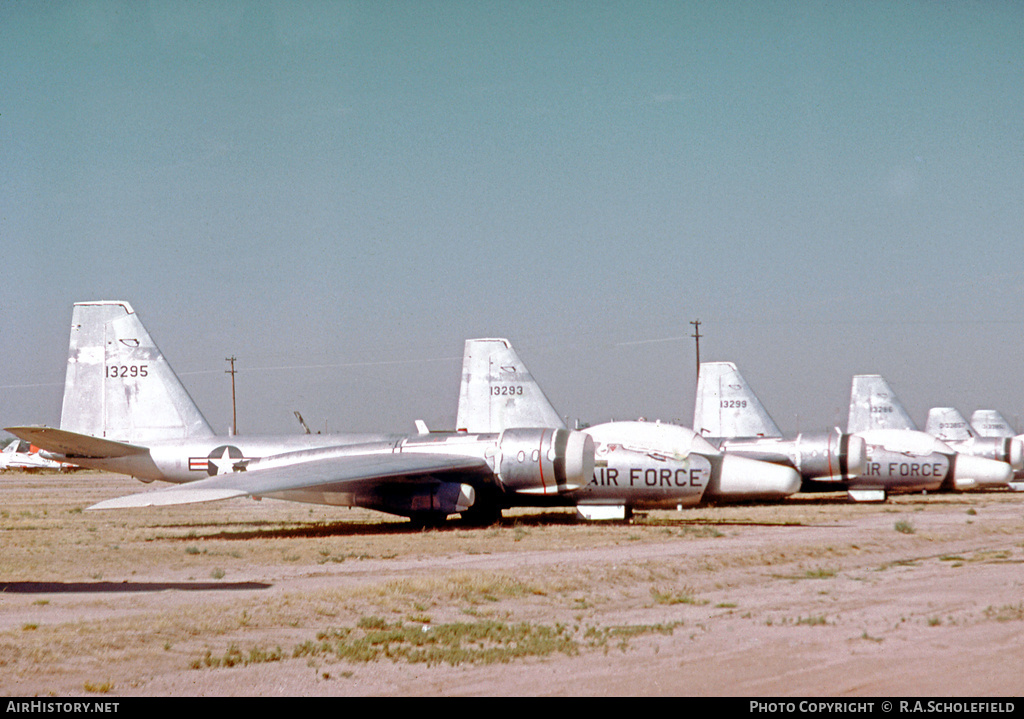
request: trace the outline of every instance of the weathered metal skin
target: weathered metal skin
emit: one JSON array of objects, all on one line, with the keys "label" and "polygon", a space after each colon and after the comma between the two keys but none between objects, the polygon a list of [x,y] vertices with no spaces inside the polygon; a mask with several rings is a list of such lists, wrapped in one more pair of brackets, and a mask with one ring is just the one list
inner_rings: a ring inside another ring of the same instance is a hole
[{"label": "weathered metal skin", "polygon": [[[799,490],[799,477],[793,469],[737,457],[725,458],[719,450],[687,428],[658,422],[637,421],[633,422],[608,422],[581,430],[594,439],[596,462],[592,474],[583,487],[555,495],[520,492],[539,505],[575,505],[584,517],[624,518],[633,508],[674,508],[708,501],[777,500]],[[483,338],[466,340],[457,422],[457,426],[469,432],[495,431],[532,426],[541,417],[564,428],[562,420],[506,338]],[[601,511],[615,507],[619,512]]]},{"label": "weathered metal skin", "polygon": [[[1016,445],[1020,447],[1024,453],[1024,435],[1016,434],[1004,417],[996,410],[978,409],[971,416],[971,427],[978,436],[987,439],[1013,439],[1017,444],[1011,446],[1011,457]],[[1014,488],[1021,489],[1019,481],[1024,479],[1024,467],[1015,467],[1014,478],[1018,483]]]},{"label": "weathered metal skin", "polygon": [[594,470],[594,440],[584,433],[559,429],[542,430],[525,428],[510,428],[501,433],[498,447],[500,459],[496,461],[498,478],[504,489],[509,492],[545,496],[578,490],[589,482]]},{"label": "weathered metal skin", "polygon": [[[851,385],[851,395],[847,430],[864,436],[868,444],[875,444],[890,452],[910,454],[911,458],[921,460],[919,468],[922,472],[928,465],[928,454],[946,456],[950,468],[940,486],[944,490],[957,491],[982,487],[991,488],[1007,486],[1012,479],[1014,470],[1008,462],[963,452],[927,432],[920,432],[886,380],[879,375],[854,375]],[[896,486],[903,491],[915,491],[919,484],[932,485],[929,477],[904,478],[901,464],[894,458],[886,462],[879,462],[879,467],[868,467],[882,471],[888,466],[897,466],[901,470]],[[911,461],[911,473],[915,462]]]},{"label": "weathered metal skin", "polygon": [[802,433],[790,440],[778,438],[758,439],[726,439],[721,441],[720,448],[725,452],[763,461],[789,465],[798,471],[804,480],[828,482],[848,482],[863,472],[867,458],[867,447],[862,437],[835,431],[828,433]]},{"label": "weathered metal skin", "polygon": [[695,429],[716,442],[727,453],[795,467],[802,474],[804,491],[847,489],[853,497],[860,492],[916,492],[1005,486],[1009,480],[1011,463],[1023,458],[1024,450],[995,442],[968,442],[953,444],[917,430],[885,381],[877,375],[858,375],[853,378],[847,433],[800,434],[794,439],[785,439],[733,363],[702,363],[694,419]]},{"label": "weathered metal skin", "polygon": [[594,480],[576,495],[578,503],[616,501],[637,508],[660,508],[695,505],[705,501],[779,500],[799,490],[799,477],[792,469],[738,457],[730,459],[690,429],[676,425],[639,421],[605,423],[584,430],[595,439],[598,465],[595,469]]},{"label": "weathered metal skin", "polygon": [[434,522],[453,513],[473,512],[478,519],[499,517],[501,508],[571,493],[589,483],[594,469],[594,442],[588,435],[558,426],[516,427],[505,431],[398,434],[358,434],[261,436],[216,436],[129,304],[122,301],[78,302],[73,310],[61,428],[33,427],[11,428],[14,433],[35,442],[55,459],[73,459],[78,465],[136,476],[144,482],[167,481],[176,487],[101,502],[93,508],[160,506],[250,496],[339,505],[361,506]]},{"label": "weathered metal skin", "polygon": [[925,431],[942,440],[960,454],[968,455],[1008,463],[1017,474],[1024,469],[1024,446],[1020,438],[1014,438],[1012,434],[1000,435],[979,435],[957,409],[951,407],[931,408],[928,416]]}]

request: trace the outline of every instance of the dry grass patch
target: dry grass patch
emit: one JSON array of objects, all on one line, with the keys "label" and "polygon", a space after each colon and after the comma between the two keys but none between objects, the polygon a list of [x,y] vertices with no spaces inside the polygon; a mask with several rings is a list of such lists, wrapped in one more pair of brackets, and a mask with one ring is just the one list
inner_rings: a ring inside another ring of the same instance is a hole
[{"label": "dry grass patch", "polygon": [[567,626],[535,624],[527,622],[511,623],[489,620],[474,622],[458,622],[436,625],[392,623],[378,616],[360,618],[355,627],[332,628],[318,633],[316,641],[308,641],[296,647],[293,653],[295,657],[326,657],[354,663],[372,662],[382,659],[412,663],[459,665],[505,663],[527,657],[545,657],[557,652],[571,656],[578,653],[578,643]]},{"label": "dry grass patch", "polygon": [[[673,675],[691,645],[684,637],[662,641],[686,621],[705,646],[735,653],[734,624],[775,623],[776,643],[838,621],[840,591],[831,592],[828,618],[819,595],[836,582],[868,580],[867,589],[895,581],[867,570],[919,564],[923,574],[947,561],[959,574],[993,572],[1020,558],[1021,496],[960,497],[895,498],[883,506],[852,505],[835,499],[787,501],[776,506],[715,507],[638,513],[631,524],[580,524],[569,510],[513,510],[494,528],[414,530],[402,519],[367,511],[271,502],[232,501],[192,507],[116,512],[83,512],[91,502],[144,489],[135,482],[108,474],[76,477],[9,478],[0,524],[7,537],[0,665],[17,693],[81,693],[85,685],[112,693],[143,693],[155,676],[152,693],[203,685],[208,692],[258,692],[266,675],[296,678],[302,663],[370,661],[443,665],[474,665],[536,657],[513,674],[526,676],[531,667],[559,671],[579,653],[642,649],[646,662],[660,652],[665,676]],[[962,611],[971,621],[1020,622],[1024,613],[1013,594],[997,594],[993,591]],[[358,670],[360,691],[404,691],[370,684],[379,672]],[[893,530],[896,519],[910,516],[919,531],[905,536]],[[930,606],[911,614],[934,627],[941,611]],[[188,666],[240,668],[236,671],[198,677]],[[892,612],[911,612],[901,604],[886,616],[856,626],[892,626]],[[964,511],[980,507],[967,526]],[[629,657],[622,662],[627,678],[633,669]],[[584,690],[598,692],[606,685],[590,683]],[[618,691],[639,687],[631,678]],[[420,683],[395,684],[415,692]],[[956,626],[941,613],[944,630]],[[776,578],[826,581],[778,582]],[[524,679],[520,692],[536,688]]]}]

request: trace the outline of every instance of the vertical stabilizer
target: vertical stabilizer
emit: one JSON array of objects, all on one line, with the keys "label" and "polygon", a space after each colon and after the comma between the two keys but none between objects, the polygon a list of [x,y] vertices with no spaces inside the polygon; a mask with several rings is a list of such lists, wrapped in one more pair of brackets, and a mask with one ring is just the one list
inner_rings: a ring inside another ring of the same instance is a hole
[{"label": "vertical stabilizer", "polygon": [[701,363],[698,376],[693,428],[700,436],[719,438],[751,438],[756,437],[781,438],[782,434],[766,410],[733,363],[724,362]]},{"label": "vertical stabilizer", "polygon": [[925,431],[941,440],[960,442],[968,440],[976,436],[967,421],[957,409],[949,407],[933,408],[929,411]]},{"label": "vertical stabilizer", "polygon": [[847,432],[851,434],[864,431],[884,429],[917,430],[917,428],[884,378],[879,375],[854,375],[852,383]]},{"label": "vertical stabilizer", "polygon": [[121,301],[78,302],[74,305],[60,429],[137,444],[155,440],[192,438],[213,435],[212,430],[128,303]]},{"label": "vertical stabilizer", "polygon": [[977,410],[972,414],[971,421],[972,428],[982,437],[999,438],[1013,437],[1016,433],[999,411],[995,410]]},{"label": "vertical stabilizer", "polygon": [[466,340],[456,427],[459,431],[474,433],[497,433],[509,428],[522,427],[565,428],[565,424],[507,340],[495,338]]}]

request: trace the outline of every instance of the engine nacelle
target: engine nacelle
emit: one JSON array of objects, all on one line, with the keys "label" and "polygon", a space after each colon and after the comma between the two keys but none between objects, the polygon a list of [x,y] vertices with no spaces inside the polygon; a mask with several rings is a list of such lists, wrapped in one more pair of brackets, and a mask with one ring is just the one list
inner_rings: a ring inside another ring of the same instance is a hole
[{"label": "engine nacelle", "polygon": [[863,438],[855,435],[844,434],[837,429],[830,433],[806,434],[799,434],[793,442],[793,464],[804,478],[811,479],[837,478],[841,479],[862,474],[866,466],[867,456],[866,444]]},{"label": "engine nacelle", "polygon": [[769,438],[728,440],[721,447],[726,453],[766,462],[789,465],[797,470],[804,480],[828,480],[843,481],[863,473],[867,462],[867,444],[861,436],[842,433],[837,429],[828,433],[799,434],[795,439]]},{"label": "engine nacelle", "polygon": [[593,439],[585,432],[547,429],[509,428],[502,433],[498,441],[499,456],[496,465],[499,480],[506,490],[518,493],[538,495],[554,495],[576,490],[586,485],[593,477],[595,461],[595,447]]},{"label": "engine nacelle", "polygon": [[959,453],[1007,463],[1016,471],[1024,469],[1024,447],[1020,439],[1008,437],[1004,438],[988,437],[972,437],[971,439],[960,442],[946,442]]}]

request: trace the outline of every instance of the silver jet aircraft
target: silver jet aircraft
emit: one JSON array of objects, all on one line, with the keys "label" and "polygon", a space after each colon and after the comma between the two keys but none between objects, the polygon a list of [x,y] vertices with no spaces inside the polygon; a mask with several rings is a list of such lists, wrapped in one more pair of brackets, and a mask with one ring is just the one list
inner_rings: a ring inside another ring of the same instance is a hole
[{"label": "silver jet aircraft", "polygon": [[819,435],[800,435],[794,440],[785,440],[763,406],[732,363],[702,363],[695,410],[694,428],[717,440],[725,451],[785,463],[798,468],[804,478],[804,491],[845,490],[853,501],[882,501],[888,493],[965,489],[981,486],[1005,486],[1010,468],[1006,463],[960,454],[937,438],[915,429],[904,411],[890,390],[879,385],[877,376],[856,376],[852,382],[850,411],[846,434],[839,430]]},{"label": "silver jet aircraft", "polygon": [[[854,375],[851,387],[851,399],[847,430],[862,435],[869,445],[869,460],[865,475],[867,480],[888,478],[895,483],[895,491],[926,491],[1005,487],[1012,478],[1013,470],[1008,462],[958,452],[948,444],[925,432],[920,432],[884,378],[878,375]],[[881,447],[881,452],[871,452],[872,447]]]},{"label": "silver jet aircraft", "polygon": [[52,459],[134,476],[144,482],[163,480],[176,486],[101,502],[90,509],[182,504],[249,496],[344,506],[359,506],[407,517],[422,523],[436,523],[457,512],[472,522],[489,522],[500,516],[501,508],[576,491],[592,480],[595,444],[589,435],[552,426],[517,427],[498,432],[422,433],[414,435],[348,435],[216,436],[127,301],[78,302],[74,307],[60,428],[15,426],[7,431],[44,449]]},{"label": "silver jet aircraft", "polygon": [[[779,500],[799,490],[799,476],[792,469],[721,452],[688,428],[655,422],[623,421],[595,425],[583,430],[596,444],[596,465],[589,483],[556,497],[533,495],[539,505],[575,506],[580,516],[589,519],[623,519],[635,508],[674,508],[712,501]],[[494,433],[536,425],[565,427],[562,420],[506,338],[466,340],[456,429],[471,433]]]},{"label": "silver jet aircraft", "polygon": [[959,453],[986,458],[1008,463],[1016,474],[1024,469],[1024,445],[1021,440],[1010,437],[984,437],[977,433],[957,409],[951,407],[931,408],[926,423],[925,431],[943,441]]},{"label": "silver jet aircraft", "polygon": [[851,488],[851,482],[865,469],[867,457],[866,442],[860,437],[842,432],[837,428],[831,432],[801,433],[792,439],[785,439],[768,412],[734,364],[729,362],[703,362],[699,368],[693,423],[694,430],[727,453],[791,466],[801,474],[803,491],[827,491]]}]

